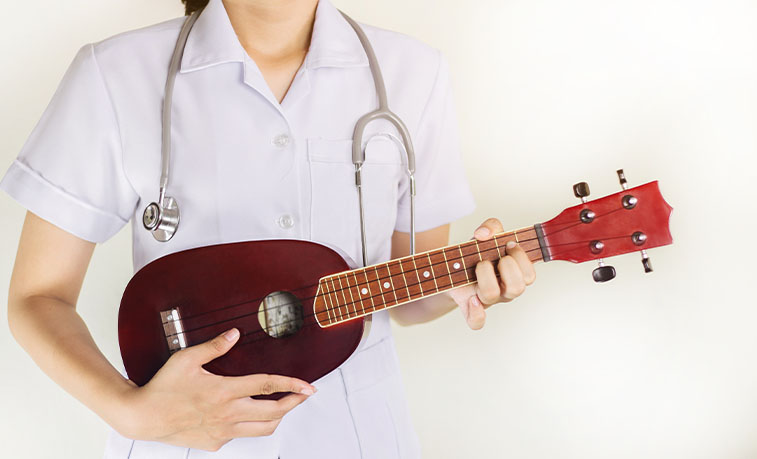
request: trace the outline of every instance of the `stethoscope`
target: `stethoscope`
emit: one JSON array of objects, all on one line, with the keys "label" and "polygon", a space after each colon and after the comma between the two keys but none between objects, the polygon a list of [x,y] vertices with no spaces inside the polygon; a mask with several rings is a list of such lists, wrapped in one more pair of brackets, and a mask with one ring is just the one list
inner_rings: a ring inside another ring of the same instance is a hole
[{"label": "stethoscope", "polygon": [[[362,169],[365,159],[365,147],[376,135],[392,140],[407,156],[406,172],[409,178],[410,218],[410,251],[415,254],[415,215],[414,200],[416,189],[414,177],[415,169],[415,155],[409,132],[401,119],[388,108],[386,89],[379,65],[373,49],[362,28],[351,18],[342,12],[343,16],[355,31],[367,56],[378,99],[378,108],[358,119],[354,130],[352,148],[352,160],[355,167],[355,182],[358,194],[360,218],[363,266],[367,266],[367,244],[362,189]],[[171,114],[174,85],[190,31],[200,14],[200,9],[187,17],[180,31],[169,67],[162,110],[162,136],[160,189],[158,201],[150,203],[145,209],[143,215],[143,225],[159,242],[165,242],[171,239],[176,232],[180,221],[180,213],[177,201],[172,197],[166,195],[166,189],[168,185],[171,148]],[[366,127],[371,121],[384,119],[393,125],[399,133],[401,138],[391,134],[376,134],[363,143],[363,136]]]}]

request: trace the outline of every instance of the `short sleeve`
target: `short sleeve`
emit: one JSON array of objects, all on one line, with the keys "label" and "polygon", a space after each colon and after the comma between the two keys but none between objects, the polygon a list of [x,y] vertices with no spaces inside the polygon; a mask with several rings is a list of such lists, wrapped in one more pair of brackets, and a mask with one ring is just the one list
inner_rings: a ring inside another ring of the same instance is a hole
[{"label": "short sleeve", "polygon": [[[423,112],[413,139],[414,148],[416,153],[416,171],[415,176],[416,186],[415,209],[416,231],[425,231],[454,221],[473,212],[475,204],[462,163],[460,141],[448,66],[443,56],[439,52],[439,64],[435,82]],[[407,192],[403,191],[398,206],[398,212],[395,231],[410,232],[410,221],[409,214],[410,200]]]},{"label": "short sleeve", "polygon": [[123,167],[121,143],[116,114],[95,57],[94,45],[87,45],[78,52],[40,120],[0,183],[0,188],[30,211],[57,226],[83,239],[95,242],[106,241],[129,221],[138,201],[138,196],[126,177]]}]

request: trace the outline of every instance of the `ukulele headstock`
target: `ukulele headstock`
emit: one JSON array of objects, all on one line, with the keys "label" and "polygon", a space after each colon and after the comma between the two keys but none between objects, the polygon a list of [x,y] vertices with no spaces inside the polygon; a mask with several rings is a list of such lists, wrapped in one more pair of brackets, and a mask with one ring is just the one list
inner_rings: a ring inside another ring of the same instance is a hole
[{"label": "ukulele headstock", "polygon": [[541,224],[543,235],[543,245],[547,250],[550,260],[563,260],[578,263],[599,259],[599,268],[594,270],[594,281],[604,282],[616,277],[614,268],[604,265],[603,258],[640,251],[645,272],[653,271],[646,250],[656,247],[668,245],[673,242],[669,227],[669,220],[672,208],[661,195],[657,180],[632,188],[627,188],[625,177],[621,168],[618,174],[623,191],[591,201],[587,199],[589,192],[588,184],[582,182],[574,186],[574,194],[582,200],[581,204],[566,209],[553,219]]}]

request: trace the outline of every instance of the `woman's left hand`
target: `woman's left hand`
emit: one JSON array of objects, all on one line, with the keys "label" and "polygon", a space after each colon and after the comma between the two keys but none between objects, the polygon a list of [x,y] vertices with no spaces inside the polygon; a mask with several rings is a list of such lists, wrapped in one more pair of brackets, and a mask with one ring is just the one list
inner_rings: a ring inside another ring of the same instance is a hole
[{"label": "woman's left hand", "polygon": [[[460,308],[470,328],[476,330],[484,326],[486,315],[485,309],[494,304],[502,302],[508,302],[521,295],[525,290],[526,286],[531,285],[535,279],[535,273],[533,265],[526,253],[515,241],[509,241],[506,246],[506,256],[498,261],[496,269],[501,277],[497,278],[494,265],[491,261],[482,261],[477,264],[475,269],[477,284],[451,290],[449,294]],[[498,219],[490,218],[483,222],[479,228],[474,232],[474,238],[480,241],[490,240],[494,234],[503,232],[502,224]]]}]

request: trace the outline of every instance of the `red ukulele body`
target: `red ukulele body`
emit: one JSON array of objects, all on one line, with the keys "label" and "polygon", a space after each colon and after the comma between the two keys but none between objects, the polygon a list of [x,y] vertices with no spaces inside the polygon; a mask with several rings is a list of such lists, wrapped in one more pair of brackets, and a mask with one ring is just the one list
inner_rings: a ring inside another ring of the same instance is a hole
[{"label": "red ukulele body", "polygon": [[[241,338],[232,351],[204,366],[209,371],[227,376],[260,373],[287,375],[313,381],[335,369],[354,352],[363,335],[364,320],[352,320],[326,329],[317,325],[312,310],[319,279],[324,276],[350,269],[340,254],[324,246],[306,241],[284,240],[264,240],[202,247],[171,254],[154,261],[136,273],[126,288],[119,311],[119,340],[124,364],[130,379],[139,385],[145,385],[171,356],[170,342],[178,333],[166,330],[166,311],[179,310],[185,345],[190,346],[206,341],[233,327],[240,329]],[[277,338],[270,337],[259,319],[260,304],[268,294],[279,291],[290,292],[300,300],[302,308],[302,325],[297,333]]]}]

